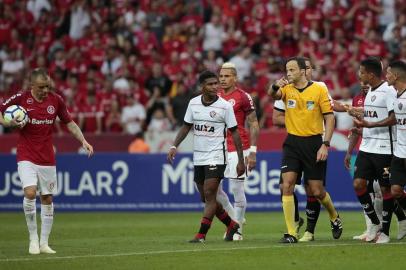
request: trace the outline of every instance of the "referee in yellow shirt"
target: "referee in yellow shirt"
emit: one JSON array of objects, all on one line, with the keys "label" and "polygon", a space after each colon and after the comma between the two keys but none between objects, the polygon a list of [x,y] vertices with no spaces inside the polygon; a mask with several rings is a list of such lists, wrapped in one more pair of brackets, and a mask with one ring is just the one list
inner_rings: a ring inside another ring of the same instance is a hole
[{"label": "referee in yellow shirt", "polygon": [[288,231],[279,242],[284,243],[297,243],[297,237],[294,216],[294,202],[293,193],[297,177],[304,173],[304,179],[306,179],[312,193],[328,211],[330,217],[334,238],[340,238],[342,231],[342,223],[329,195],[324,188],[327,164],[328,149],[334,128],[335,122],[332,106],[327,93],[323,87],[306,79],[306,67],[304,58],[298,57],[294,57],[287,61],[286,66],[287,80],[283,78],[275,82],[268,90],[268,94],[272,96],[274,100],[283,99],[286,108],[285,117],[286,128],[288,135],[283,145],[283,156],[281,169],[282,175],[282,204],[286,223]]}]

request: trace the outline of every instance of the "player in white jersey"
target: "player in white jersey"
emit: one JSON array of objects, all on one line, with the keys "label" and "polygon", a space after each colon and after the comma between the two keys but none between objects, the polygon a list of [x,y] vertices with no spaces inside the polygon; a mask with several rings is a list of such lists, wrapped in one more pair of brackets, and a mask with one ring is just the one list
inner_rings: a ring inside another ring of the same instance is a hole
[{"label": "player in white jersey", "polygon": [[[397,92],[397,96],[393,104],[394,113],[392,113],[386,118],[377,122],[373,122],[361,121],[360,124],[370,127],[381,127],[385,128],[396,124],[397,128],[396,135],[397,141],[393,157],[391,162],[390,173],[390,191],[384,194],[384,218],[383,223],[384,227],[389,227],[393,209],[385,209],[385,201],[390,202],[393,206],[394,200],[403,212],[406,207],[406,198],[404,190],[404,187],[406,183],[406,169],[405,165],[406,151],[406,134],[405,130],[406,118],[406,98],[404,94],[406,90],[406,63],[401,61],[395,61],[389,65],[386,76],[389,86],[394,86]],[[406,220],[400,221],[398,216],[398,234],[397,239],[403,239],[406,235]],[[390,241],[388,232],[389,228],[387,228],[387,231],[383,230],[376,242],[379,243],[386,243]],[[385,216],[388,216],[389,223],[385,225]]]},{"label": "player in white jersey", "polygon": [[[394,115],[394,102],[396,98],[396,90],[386,82],[381,80],[382,70],[382,65],[379,59],[371,57],[361,61],[359,72],[359,78],[362,83],[372,86],[365,98],[363,119],[354,119],[355,123],[360,126],[364,126],[360,149],[355,164],[354,180],[353,185],[358,198],[365,212],[371,220],[372,224],[366,236],[366,241],[373,241],[378,236],[376,243],[385,243],[389,242],[389,232],[390,224],[394,207],[394,202],[390,193],[389,170],[392,158],[395,135],[392,131],[390,124]],[[381,189],[383,197],[383,219],[382,224],[380,221],[373,206],[372,200],[367,190],[367,183],[366,179],[378,179]]]},{"label": "player in white jersey", "polygon": [[[299,242],[308,242],[314,240],[314,232],[318,219],[321,208],[320,202],[314,197],[307,184],[304,185],[307,197],[306,211],[307,219],[307,225],[306,230],[303,236],[299,240]],[[274,125],[281,126],[285,126],[285,103],[281,100],[276,100],[274,103],[274,108],[272,117]],[[323,82],[313,82],[319,84],[325,88],[331,101],[332,106],[334,110],[342,112],[346,111],[346,108],[341,103],[336,101],[332,99],[328,92],[327,85]],[[295,193],[293,193],[294,197],[295,209],[295,220],[298,233],[300,228],[303,225],[304,221],[299,215],[298,206],[298,202],[297,197]],[[312,74],[313,68],[311,62],[309,58],[303,57],[306,67],[306,77],[310,82],[312,79]],[[296,182],[297,185],[301,185],[301,175]]]},{"label": "player in white jersey", "polygon": [[233,241],[233,236],[238,230],[239,224],[230,218],[228,214],[223,208],[221,204],[217,202],[216,197],[219,184],[223,177],[227,162],[225,145],[226,135],[226,129],[230,130],[234,141],[238,157],[238,161],[236,170],[239,177],[245,173],[245,169],[242,146],[241,140],[237,128],[237,124],[232,105],[222,98],[217,95],[219,84],[217,75],[209,71],[204,71],[199,76],[199,83],[202,88],[202,94],[190,100],[184,119],[184,123],[177,135],[173,144],[168,153],[168,161],[172,164],[175,157],[177,148],[193,127],[194,143],[193,159],[194,163],[194,179],[202,200],[205,204],[204,212],[199,231],[196,235],[190,242],[195,243],[200,243],[205,241],[206,235],[211,225],[212,220],[215,215],[227,226],[226,241]]}]

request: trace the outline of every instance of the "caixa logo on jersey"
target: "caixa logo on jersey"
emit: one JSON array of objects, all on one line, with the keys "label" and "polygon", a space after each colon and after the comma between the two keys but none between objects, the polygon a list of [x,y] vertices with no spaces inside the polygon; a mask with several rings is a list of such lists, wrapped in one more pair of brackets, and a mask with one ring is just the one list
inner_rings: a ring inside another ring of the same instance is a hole
[{"label": "caixa logo on jersey", "polygon": [[[192,159],[188,157],[183,157],[176,165],[164,164],[162,166],[162,180],[161,191],[163,195],[173,194],[192,195],[196,193],[194,182],[194,167]],[[245,190],[246,194],[251,196],[258,195],[280,195],[279,185],[280,173],[280,169],[278,168],[272,169],[266,160],[258,160],[256,170],[251,171],[247,180],[245,183]],[[304,195],[305,193],[302,186],[296,186],[297,190],[300,194]],[[231,190],[227,191],[231,194]]]},{"label": "caixa logo on jersey", "polygon": [[195,124],[194,127],[195,130],[205,132],[214,132],[215,130],[213,126],[208,126],[204,124],[203,125]]}]

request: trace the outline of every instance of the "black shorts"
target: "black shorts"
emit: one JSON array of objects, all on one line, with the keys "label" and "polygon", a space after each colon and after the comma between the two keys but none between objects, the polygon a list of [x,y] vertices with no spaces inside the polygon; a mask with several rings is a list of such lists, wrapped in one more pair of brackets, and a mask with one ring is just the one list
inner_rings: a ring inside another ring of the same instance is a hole
[{"label": "black shorts", "polygon": [[[307,180],[320,180],[325,182],[327,165],[327,161],[322,161],[316,162],[317,157],[317,153],[320,148],[322,144],[322,139],[321,135],[318,135],[306,137],[302,137],[289,134],[288,135],[283,145],[283,156],[282,160],[281,173],[290,172],[295,172],[301,176],[303,171],[303,178],[307,183]],[[297,179],[297,184],[301,179]]]},{"label": "black shorts", "polygon": [[389,177],[389,169],[391,165],[392,155],[386,154],[381,154],[369,153],[360,151],[357,156],[355,163],[354,179],[358,178],[365,179],[378,179],[380,186],[390,186]]},{"label": "black shorts", "polygon": [[217,178],[219,179],[219,181],[224,178],[224,172],[226,167],[227,166],[223,164],[219,165],[208,165],[194,166],[194,181],[199,184],[203,184],[206,179]]},{"label": "black shorts", "polygon": [[[296,180],[295,185],[301,185],[302,183],[302,174],[298,175],[298,176]],[[282,171],[280,174],[280,179],[279,184],[282,184],[283,183],[282,176]],[[305,180],[304,182],[306,182]]]},{"label": "black shorts", "polygon": [[399,158],[395,156],[394,155],[391,163],[390,174],[390,184],[393,185],[399,185],[403,187],[406,185],[406,159],[404,158]]}]

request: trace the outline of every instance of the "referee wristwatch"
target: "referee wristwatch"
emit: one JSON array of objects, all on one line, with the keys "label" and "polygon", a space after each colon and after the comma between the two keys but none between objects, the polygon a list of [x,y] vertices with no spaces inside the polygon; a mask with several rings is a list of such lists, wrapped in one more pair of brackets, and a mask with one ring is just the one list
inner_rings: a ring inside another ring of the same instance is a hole
[{"label": "referee wristwatch", "polygon": [[326,147],[330,147],[330,141],[323,141],[323,143]]}]

